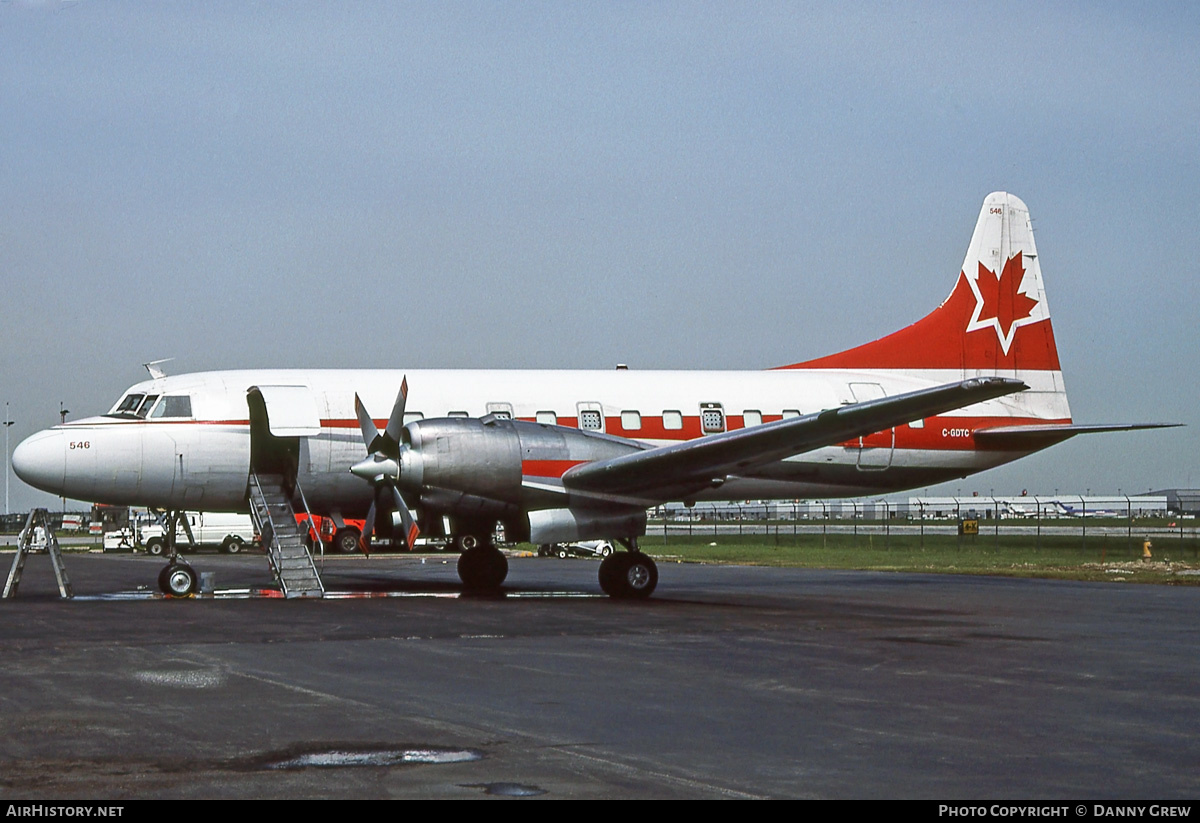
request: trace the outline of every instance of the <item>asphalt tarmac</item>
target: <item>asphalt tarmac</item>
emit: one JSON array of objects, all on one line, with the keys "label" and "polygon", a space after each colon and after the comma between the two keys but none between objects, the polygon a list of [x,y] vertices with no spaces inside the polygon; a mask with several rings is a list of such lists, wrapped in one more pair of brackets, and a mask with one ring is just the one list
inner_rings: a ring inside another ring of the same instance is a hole
[{"label": "asphalt tarmac", "polygon": [[674,798],[1177,799],[1200,797],[1200,588],[952,576],[660,564],[660,589],[648,602],[615,602],[599,594],[596,561],[514,558],[502,597],[461,597],[452,556],[330,558],[324,576],[332,591],[365,595],[289,601],[245,594],[271,584],[263,556],[195,556],[196,569],[213,574],[217,596],[173,601],[152,595],[160,560],[124,555],[67,555],[66,564],[77,598],[61,602],[46,556],[31,556],[17,597],[0,603],[0,796],[6,799],[261,798]]}]

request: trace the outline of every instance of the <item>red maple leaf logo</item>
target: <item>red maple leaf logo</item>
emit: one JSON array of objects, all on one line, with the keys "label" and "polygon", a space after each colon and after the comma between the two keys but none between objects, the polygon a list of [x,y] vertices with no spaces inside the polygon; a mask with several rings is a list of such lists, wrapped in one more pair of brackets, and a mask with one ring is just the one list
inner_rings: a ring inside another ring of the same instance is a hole
[{"label": "red maple leaf logo", "polygon": [[1021,251],[1006,262],[1001,273],[997,275],[980,262],[976,284],[980,300],[971,327],[978,328],[984,325],[994,325],[1006,352],[1012,340],[1014,325],[1019,321],[1030,318],[1039,301],[1019,291],[1025,272]]}]

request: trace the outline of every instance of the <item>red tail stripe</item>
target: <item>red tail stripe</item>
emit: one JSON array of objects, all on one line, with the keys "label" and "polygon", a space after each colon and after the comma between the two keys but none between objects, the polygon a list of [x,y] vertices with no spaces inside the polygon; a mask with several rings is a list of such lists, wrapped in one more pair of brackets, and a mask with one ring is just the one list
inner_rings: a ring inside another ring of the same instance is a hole
[{"label": "red tail stripe", "polygon": [[835,354],[782,367],[786,369],[914,369],[1061,370],[1050,318],[1017,328],[1010,351],[1005,354],[994,328],[988,327],[966,332],[977,302],[965,275],[960,273],[954,291],[944,303],[921,320],[901,330],[872,342]]}]

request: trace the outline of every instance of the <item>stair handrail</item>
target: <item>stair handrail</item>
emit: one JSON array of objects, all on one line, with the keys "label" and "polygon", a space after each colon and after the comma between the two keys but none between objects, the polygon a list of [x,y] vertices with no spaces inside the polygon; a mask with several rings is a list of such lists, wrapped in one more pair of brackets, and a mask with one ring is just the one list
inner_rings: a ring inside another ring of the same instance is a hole
[{"label": "stair handrail", "polygon": [[261,543],[268,556],[269,561],[273,567],[275,566],[274,557],[271,547],[275,539],[273,524],[271,520],[267,503],[256,473],[251,473],[251,513],[258,526]]},{"label": "stair handrail", "polygon": [[306,526],[316,537],[323,568],[324,553],[324,544],[320,534],[320,529],[314,526],[313,517],[302,488],[297,477],[295,484],[296,490],[299,494],[301,504],[307,517]]}]

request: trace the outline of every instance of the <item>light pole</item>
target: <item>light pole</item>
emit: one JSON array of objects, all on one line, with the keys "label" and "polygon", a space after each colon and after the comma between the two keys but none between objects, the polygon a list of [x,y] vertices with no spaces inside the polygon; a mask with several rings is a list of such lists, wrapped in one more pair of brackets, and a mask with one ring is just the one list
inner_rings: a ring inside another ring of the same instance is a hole
[{"label": "light pole", "polygon": [[5,430],[5,453],[6,459],[5,464],[6,468],[5,475],[5,513],[6,517],[10,513],[9,506],[9,485],[10,465],[9,434],[9,430],[15,421],[10,420],[9,407],[9,402],[5,403],[5,418],[3,422]]},{"label": "light pole", "polygon": [[[62,401],[60,399],[60,407],[59,411],[60,417],[60,425],[65,425],[66,416],[70,413],[64,406]],[[61,497],[62,505],[62,512],[65,516],[66,507],[65,500],[65,494]]]}]

